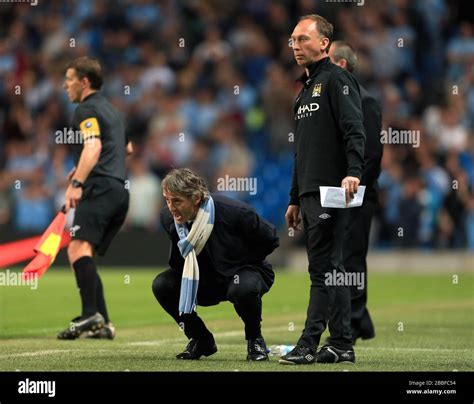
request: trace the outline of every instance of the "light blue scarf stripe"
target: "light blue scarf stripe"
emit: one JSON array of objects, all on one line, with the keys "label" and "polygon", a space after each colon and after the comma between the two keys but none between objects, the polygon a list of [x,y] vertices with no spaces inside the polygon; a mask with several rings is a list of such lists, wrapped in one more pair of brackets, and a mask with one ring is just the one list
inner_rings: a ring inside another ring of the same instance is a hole
[{"label": "light blue scarf stripe", "polygon": [[179,313],[192,313],[195,308],[197,304],[197,293],[199,284],[199,280],[194,280],[183,277],[181,283],[180,297],[179,306]]},{"label": "light blue scarf stripe", "polygon": [[214,225],[215,217],[215,208],[214,203],[212,197],[209,196],[208,202],[206,203],[205,210],[208,214],[209,212],[208,222],[206,223],[213,225]]},{"label": "light blue scarf stripe", "polygon": [[[199,270],[195,253],[200,253],[211,234],[214,223],[215,215],[215,209],[213,200],[211,196],[201,204],[192,229],[192,235],[190,240],[190,232],[185,224],[179,224],[175,222],[175,226],[180,239],[177,244],[181,254],[185,260],[181,284],[179,307],[179,313],[192,313],[197,304],[197,294],[199,283]],[[194,255],[190,256],[191,252]]]},{"label": "light blue scarf stripe", "polygon": [[[194,246],[186,239],[188,238],[183,238],[185,239],[181,239],[178,243],[178,247],[183,258],[186,258],[189,253],[194,249]],[[189,231],[185,226],[186,230],[185,236],[187,237],[189,233]]]}]

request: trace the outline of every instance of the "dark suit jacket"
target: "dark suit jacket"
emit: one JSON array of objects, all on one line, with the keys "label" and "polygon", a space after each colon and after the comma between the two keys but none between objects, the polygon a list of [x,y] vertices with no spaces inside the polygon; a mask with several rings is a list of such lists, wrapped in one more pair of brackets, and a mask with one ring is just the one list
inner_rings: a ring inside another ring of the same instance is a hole
[{"label": "dark suit jacket", "polygon": [[[219,195],[212,195],[215,206],[215,221],[212,233],[198,259],[199,267],[205,270],[210,268],[202,268],[201,264],[205,265],[210,263],[220,280],[230,280],[240,268],[250,265],[260,272],[269,289],[275,279],[271,264],[265,260],[268,255],[279,246],[279,240],[275,227],[257,214],[253,207],[245,203]],[[179,237],[176,230],[173,217],[167,208],[163,208],[160,217],[162,226],[167,233],[171,241],[169,263],[170,267],[181,272],[184,265],[184,260],[181,255],[177,244]]]},{"label": "dark suit jacket", "polygon": [[[369,193],[377,189],[377,180],[381,171],[381,163],[383,152],[383,145],[381,142],[381,132],[382,124],[381,109],[377,101],[368,93],[366,89],[361,86],[361,101],[363,113],[363,121],[366,134],[366,140],[364,154],[364,168],[360,184],[367,186],[366,192]],[[371,195],[367,194],[368,198]]]}]

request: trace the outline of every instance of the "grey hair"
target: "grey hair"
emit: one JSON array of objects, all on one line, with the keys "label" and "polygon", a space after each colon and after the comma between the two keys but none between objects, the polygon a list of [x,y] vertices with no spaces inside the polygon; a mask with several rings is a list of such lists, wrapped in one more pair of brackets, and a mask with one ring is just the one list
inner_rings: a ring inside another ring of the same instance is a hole
[{"label": "grey hair", "polygon": [[352,46],[347,43],[343,41],[334,41],[332,45],[334,48],[333,53],[333,57],[335,61],[340,61],[341,59],[345,59],[347,63],[347,70],[352,73],[355,69],[357,64],[357,56]]},{"label": "grey hair", "polygon": [[168,192],[179,194],[192,198],[196,200],[200,197],[202,201],[203,201],[209,198],[209,191],[204,179],[199,176],[189,169],[187,168],[181,168],[177,169],[174,169],[169,172],[162,181],[162,188]]}]

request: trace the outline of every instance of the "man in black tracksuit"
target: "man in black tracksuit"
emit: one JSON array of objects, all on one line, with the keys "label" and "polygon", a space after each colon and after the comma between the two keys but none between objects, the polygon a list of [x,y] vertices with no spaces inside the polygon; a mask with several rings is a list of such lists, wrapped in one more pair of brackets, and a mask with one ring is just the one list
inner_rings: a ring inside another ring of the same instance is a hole
[{"label": "man in black tracksuit", "polygon": [[[348,217],[347,209],[322,208],[320,199],[319,186],[345,187],[347,202],[357,191],[362,172],[365,140],[359,85],[353,75],[333,64],[327,56],[333,31],[332,25],[318,14],[301,17],[291,36],[292,46],[297,63],[305,68],[305,73],[300,77],[303,87],[295,102],[296,144],[295,162],[292,185],[290,192],[290,203],[285,217],[289,227],[296,229],[299,223],[300,208],[306,237],[311,282],[310,297],[305,327],[295,348],[279,360],[283,364],[295,364],[355,362],[355,355],[352,346],[350,292],[347,284],[340,285],[334,274],[344,275],[342,244]],[[330,332],[329,343],[315,353],[327,324]]]},{"label": "man in black tracksuit", "polygon": [[[378,203],[378,189],[377,180],[381,171],[381,163],[383,152],[383,144],[380,140],[380,136],[382,124],[381,109],[377,101],[361,86],[361,98],[364,120],[364,126],[366,133],[366,140],[364,161],[365,163],[362,175],[361,184],[366,186],[363,206],[350,209],[348,226],[346,232],[343,248],[344,266],[347,272],[363,273],[364,287],[360,288],[354,285],[350,286],[351,298],[351,318],[352,336],[355,343],[357,338],[368,339],[373,338],[375,334],[373,323],[367,308],[367,265],[366,258],[368,249],[371,220]],[[355,68],[357,60],[356,54],[350,45],[341,41],[336,41],[331,44],[329,55],[332,62],[352,73]]]}]

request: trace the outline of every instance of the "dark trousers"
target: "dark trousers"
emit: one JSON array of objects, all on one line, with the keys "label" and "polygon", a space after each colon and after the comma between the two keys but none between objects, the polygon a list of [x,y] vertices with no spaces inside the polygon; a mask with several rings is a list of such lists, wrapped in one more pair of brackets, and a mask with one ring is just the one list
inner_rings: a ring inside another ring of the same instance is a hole
[{"label": "dark trousers", "polygon": [[[236,273],[229,281],[219,282],[214,279],[200,279],[197,297],[198,306],[212,306],[224,301],[232,302],[237,313],[245,323],[245,336],[247,340],[254,339],[260,335],[261,331],[262,296],[268,289],[257,269],[249,265],[241,268]],[[180,315],[178,311],[181,283],[181,275],[180,271],[170,268],[157,276],[153,281],[152,290],[157,300],[164,309],[180,326],[188,338],[205,339],[212,335],[196,312]]]},{"label": "dark trousers", "polygon": [[328,324],[330,334],[329,343],[337,348],[348,349],[352,347],[350,294],[349,287],[345,284],[339,284],[337,274],[344,274],[342,251],[342,246],[347,220],[347,209],[322,208],[320,202],[320,192],[304,195],[300,200],[300,204],[306,240],[309,265],[308,269],[311,281],[310,296],[305,327],[298,343],[314,349],[319,345],[321,335]]},{"label": "dark trousers", "polygon": [[377,205],[377,197],[374,190],[365,195],[363,206],[349,209],[349,219],[345,236],[343,252],[345,270],[349,273],[363,273],[364,283],[363,289],[355,285],[350,286],[351,298],[351,323],[353,338],[369,338],[375,335],[374,327],[370,315],[366,306],[367,302],[367,265],[366,258],[368,249],[371,221]]}]

